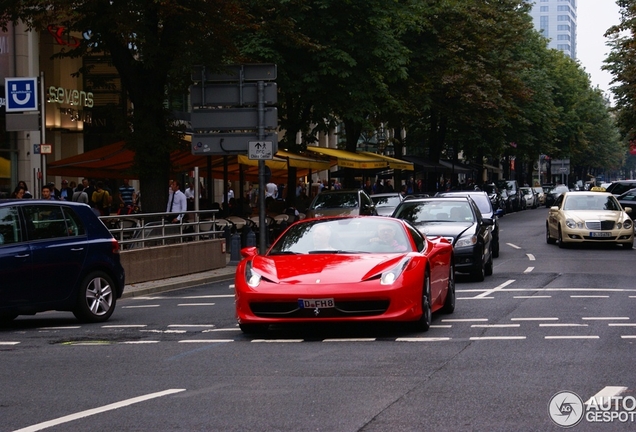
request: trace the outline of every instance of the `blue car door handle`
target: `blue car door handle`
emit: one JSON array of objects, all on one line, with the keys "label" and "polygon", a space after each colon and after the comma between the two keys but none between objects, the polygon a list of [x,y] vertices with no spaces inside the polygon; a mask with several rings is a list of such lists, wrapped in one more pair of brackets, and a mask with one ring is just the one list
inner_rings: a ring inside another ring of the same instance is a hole
[{"label": "blue car door handle", "polygon": [[82,251],[85,249],[83,248],[71,248],[71,251],[77,252],[78,251]]},{"label": "blue car door handle", "polygon": [[26,258],[30,256],[30,254],[26,254],[22,255],[16,255],[15,258]]}]

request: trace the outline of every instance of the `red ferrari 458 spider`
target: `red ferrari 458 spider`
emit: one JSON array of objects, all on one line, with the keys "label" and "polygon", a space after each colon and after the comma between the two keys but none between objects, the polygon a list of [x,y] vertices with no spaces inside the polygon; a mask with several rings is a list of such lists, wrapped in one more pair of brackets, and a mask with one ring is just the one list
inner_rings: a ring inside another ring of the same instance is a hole
[{"label": "red ferrari 458 spider", "polygon": [[236,315],[241,330],[246,333],[264,332],[270,324],[310,322],[379,321],[409,322],[415,331],[427,331],[431,323],[432,313],[440,309],[451,314],[455,306],[455,280],[452,246],[442,237],[428,239],[406,221],[387,217],[364,216],[360,217],[339,217],[303,220],[292,225],[282,234],[264,255],[260,255],[255,247],[246,247],[240,251],[244,258],[237,267],[235,282]]}]

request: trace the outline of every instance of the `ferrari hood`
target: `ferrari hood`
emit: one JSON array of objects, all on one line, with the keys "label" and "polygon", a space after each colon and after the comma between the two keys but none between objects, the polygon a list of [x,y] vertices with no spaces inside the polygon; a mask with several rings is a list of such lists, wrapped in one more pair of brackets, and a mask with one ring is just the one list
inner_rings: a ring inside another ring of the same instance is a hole
[{"label": "ferrari hood", "polygon": [[255,256],[252,262],[252,268],[265,278],[277,283],[282,282],[292,284],[316,283],[317,278],[322,284],[335,283],[339,284],[348,283],[356,283],[368,279],[397,264],[406,254],[360,254],[362,255],[329,253],[327,254],[260,256]]}]

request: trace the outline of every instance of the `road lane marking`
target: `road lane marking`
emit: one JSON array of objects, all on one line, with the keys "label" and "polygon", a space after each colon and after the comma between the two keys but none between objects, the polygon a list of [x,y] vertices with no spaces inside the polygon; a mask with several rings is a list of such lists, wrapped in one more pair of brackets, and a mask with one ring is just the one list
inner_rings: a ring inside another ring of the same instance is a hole
[{"label": "road lane marking", "polygon": [[123,344],[152,344],[161,342],[159,341],[155,341],[152,340],[148,341],[132,341],[120,342]]},{"label": "road lane marking", "polygon": [[612,400],[612,398],[617,396],[623,393],[627,390],[627,387],[619,386],[606,386],[604,388],[589,399],[584,403],[587,405],[592,404],[593,400],[598,401],[602,400]]},{"label": "road lane marking", "polygon": [[526,254],[529,260],[531,261],[535,261],[535,258],[533,254]]},{"label": "road lane marking", "polygon": [[494,297],[457,297],[456,300],[489,300],[494,299]]},{"label": "road lane marking", "polygon": [[471,325],[471,328],[513,328],[520,327],[520,324],[475,324]]},{"label": "road lane marking", "polygon": [[41,331],[56,330],[60,330],[75,329],[79,329],[82,327],[80,326],[72,326],[64,327],[61,326],[57,327],[41,327],[37,329]]},{"label": "road lane marking", "polygon": [[326,338],[328,339],[323,339],[322,342],[371,342],[376,341],[376,338],[344,338],[340,339],[336,338]]},{"label": "road lane marking", "polygon": [[557,321],[560,319],[556,317],[521,317],[519,318],[511,318],[511,321]]},{"label": "road lane marking", "polygon": [[304,339],[254,339],[250,341],[253,343],[295,343],[304,342]]},{"label": "road lane marking", "polygon": [[20,343],[21,342],[11,342],[7,341],[9,342],[0,342],[0,345],[7,345],[5,346],[16,345]]},{"label": "road lane marking", "polygon": [[513,296],[513,298],[518,299],[544,299],[553,297],[551,296],[544,296],[538,295],[540,296]]},{"label": "road lane marking", "polygon": [[147,327],[147,325],[103,325],[102,328],[142,328]]},{"label": "road lane marking", "polygon": [[627,317],[583,317],[580,319],[585,320],[628,320],[631,318]]},{"label": "road lane marking", "polygon": [[621,335],[621,338],[624,339],[636,339],[636,335]]},{"label": "road lane marking", "polygon": [[430,342],[447,341],[451,339],[447,337],[446,337],[403,337],[399,338],[395,338],[396,342]]},{"label": "road lane marking", "polygon": [[558,323],[542,323],[538,325],[541,327],[586,327],[589,325],[588,324]]},{"label": "road lane marking", "polygon": [[479,340],[522,340],[526,339],[526,336],[485,336],[481,337],[470,337],[470,340],[478,341]]},{"label": "road lane marking", "polygon": [[187,389],[169,389],[164,391],[149,394],[125,400],[97,408],[87,410],[55,419],[40,423],[14,431],[15,432],[34,432],[86,417],[117,409],[156,398],[185,391]]},{"label": "road lane marking", "polygon": [[636,323],[608,323],[608,326],[625,327],[631,327],[636,326]]},{"label": "road lane marking", "polygon": [[202,333],[213,332],[219,332],[234,331],[238,332],[241,331],[240,328],[222,328],[218,329],[207,329],[202,331]]},{"label": "road lane marking", "polygon": [[160,307],[160,305],[139,305],[135,306],[123,306],[121,307],[125,309],[132,308],[153,308]]},{"label": "road lane marking", "polygon": [[476,296],[474,297],[477,298],[481,298],[501,290],[502,289],[507,286],[515,282],[515,280],[509,280],[505,282],[494,288]]},{"label": "road lane marking", "polygon": [[599,339],[599,336],[595,336],[592,335],[588,336],[545,336],[544,339]]},{"label": "road lane marking", "polygon": [[180,340],[177,342],[182,343],[223,343],[234,342],[234,340],[230,339],[192,339],[188,340]]},{"label": "road lane marking", "polygon": [[571,295],[570,298],[609,298],[609,296],[601,295]]},{"label": "road lane marking", "polygon": [[518,246],[511,243],[505,243],[509,246],[515,249],[519,250],[522,248]]},{"label": "road lane marking", "polygon": [[217,298],[232,298],[236,297],[232,294],[228,295],[211,295],[193,296],[189,296],[179,297],[179,299],[198,299]]},{"label": "road lane marking", "polygon": [[177,306],[213,306],[216,304],[214,303],[189,303],[185,304],[177,304]]},{"label": "road lane marking", "polygon": [[525,271],[522,273],[527,274],[533,271],[534,269],[534,267],[527,267]]},{"label": "road lane marking", "polygon": [[474,318],[472,319],[442,319],[441,322],[485,322],[489,320],[486,318]]},{"label": "road lane marking", "polygon": [[196,328],[200,327],[204,327],[208,328],[216,326],[213,324],[172,324],[167,326],[170,328],[171,327],[181,327],[179,328],[188,327],[192,327]]},{"label": "road lane marking", "polygon": [[430,328],[452,328],[452,325],[430,325]]}]

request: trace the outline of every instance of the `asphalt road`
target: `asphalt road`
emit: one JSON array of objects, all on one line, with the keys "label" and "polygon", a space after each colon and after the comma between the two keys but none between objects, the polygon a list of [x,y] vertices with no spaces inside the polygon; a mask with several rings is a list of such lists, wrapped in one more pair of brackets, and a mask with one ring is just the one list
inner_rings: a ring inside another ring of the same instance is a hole
[{"label": "asphalt road", "polygon": [[[402,327],[382,325],[276,328],[258,337],[243,336],[233,318],[232,280],[154,295],[123,299],[108,324],[79,325],[70,314],[53,312],[20,318],[0,331],[0,431],[29,430],[66,431],[529,431],[561,430],[548,415],[550,399],[559,391],[573,391],[585,401],[601,392],[633,397],[636,387],[633,363],[636,334],[636,250],[625,251],[615,247],[562,249],[544,242],[546,208],[510,214],[501,219],[501,254],[495,261],[494,274],[479,284],[458,276],[456,313],[449,315],[434,315],[433,325],[427,333],[410,333]],[[595,424],[585,418],[572,430],[636,430],[636,421]],[[560,407],[579,408],[566,400]]]}]

